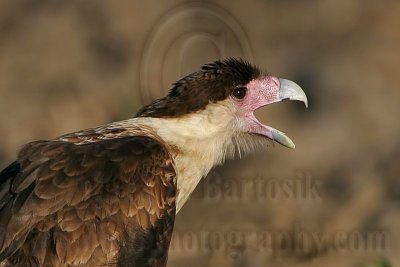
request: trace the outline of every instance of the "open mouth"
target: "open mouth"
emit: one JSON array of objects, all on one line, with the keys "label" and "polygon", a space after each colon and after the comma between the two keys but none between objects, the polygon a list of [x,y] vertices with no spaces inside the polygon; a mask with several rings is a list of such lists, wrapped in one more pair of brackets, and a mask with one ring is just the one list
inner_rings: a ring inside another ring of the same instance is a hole
[{"label": "open mouth", "polygon": [[[260,103],[260,105],[256,107],[254,111],[266,105],[287,100],[295,100],[300,101],[304,103],[307,108],[308,106],[308,101],[306,95],[299,85],[289,80],[284,79],[280,79],[273,77],[267,77],[274,81],[274,85],[272,89],[276,89],[275,93],[272,97],[270,93],[266,102]],[[294,149],[295,145],[293,141],[283,132],[269,126],[263,124],[257,120],[253,111],[248,118],[251,122],[251,132],[257,134],[265,136],[269,138],[286,147]]]}]

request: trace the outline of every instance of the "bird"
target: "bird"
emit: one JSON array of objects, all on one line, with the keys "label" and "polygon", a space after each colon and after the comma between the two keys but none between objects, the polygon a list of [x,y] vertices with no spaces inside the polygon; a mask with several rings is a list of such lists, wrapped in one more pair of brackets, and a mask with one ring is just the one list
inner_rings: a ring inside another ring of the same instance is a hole
[{"label": "bird", "polygon": [[299,85],[292,81],[271,76],[247,61],[239,58],[218,59],[202,66],[196,71],[176,81],[165,96],[144,106],[131,118],[63,135],[53,139],[34,141],[24,145],[18,153],[16,160],[0,172],[0,266],[36,266],[110,266],[159,267],[166,266],[175,217],[202,178],[214,167],[222,164],[225,160],[243,156],[264,149],[275,142],[289,148],[295,148],[294,142],[284,133],[262,123],[254,116],[254,111],[264,106],[285,100],[296,100],[308,105],[307,97]]}]

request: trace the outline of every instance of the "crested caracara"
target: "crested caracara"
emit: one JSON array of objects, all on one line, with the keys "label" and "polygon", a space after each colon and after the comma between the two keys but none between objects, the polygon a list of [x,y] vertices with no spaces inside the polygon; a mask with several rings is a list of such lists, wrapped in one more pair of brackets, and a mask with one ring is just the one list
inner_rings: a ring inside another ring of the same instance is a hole
[{"label": "crested caracara", "polygon": [[259,122],[254,115],[255,110],[266,105],[288,99],[303,101],[307,106],[307,98],[301,88],[293,82],[264,74],[256,67],[242,60],[228,59],[204,65],[201,69],[177,81],[167,95],[140,109],[134,118],[108,124],[68,134],[52,139],[28,143],[19,152],[17,159],[0,173],[0,266],[135,266],[165,266],[176,213],[180,210],[201,179],[215,166],[236,155],[243,155],[265,147],[271,140],[293,149],[295,144],[282,132]]}]

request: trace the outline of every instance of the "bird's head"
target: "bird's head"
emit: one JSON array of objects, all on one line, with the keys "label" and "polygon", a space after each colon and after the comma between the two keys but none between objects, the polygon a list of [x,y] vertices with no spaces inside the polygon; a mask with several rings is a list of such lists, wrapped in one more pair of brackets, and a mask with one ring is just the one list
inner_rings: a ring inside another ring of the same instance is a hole
[{"label": "bird's head", "polygon": [[295,146],[291,139],[282,132],[258,121],[254,114],[255,110],[267,105],[285,100],[296,100],[303,101],[307,107],[307,97],[301,88],[294,82],[263,74],[260,69],[243,60],[233,58],[204,65],[200,70],[189,75],[176,82],[166,97],[162,98],[143,108],[138,112],[137,117],[148,117],[178,119],[186,121],[186,126],[195,128],[196,133],[204,131],[204,135],[227,131],[232,138],[234,146],[254,146],[269,140],[273,140],[289,148],[294,148]]}]

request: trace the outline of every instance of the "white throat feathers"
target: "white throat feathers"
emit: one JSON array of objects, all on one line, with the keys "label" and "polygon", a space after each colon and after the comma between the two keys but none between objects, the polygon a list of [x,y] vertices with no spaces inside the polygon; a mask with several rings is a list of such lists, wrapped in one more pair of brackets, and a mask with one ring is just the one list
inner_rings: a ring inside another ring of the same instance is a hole
[{"label": "white throat feathers", "polygon": [[201,179],[206,176],[213,167],[222,164],[225,159],[233,158],[236,154],[241,157],[241,156],[263,148],[271,143],[267,138],[251,134],[241,133],[237,131],[235,116],[235,109],[229,100],[210,104],[203,110],[196,112],[177,118],[160,118],[142,117],[130,119],[129,122],[138,125],[145,125],[153,128],[156,134],[161,137],[166,144],[171,147],[175,147],[178,152],[172,155],[174,162],[177,175],[177,182],[178,194],[176,204],[176,213],[180,210],[191,194]]}]

